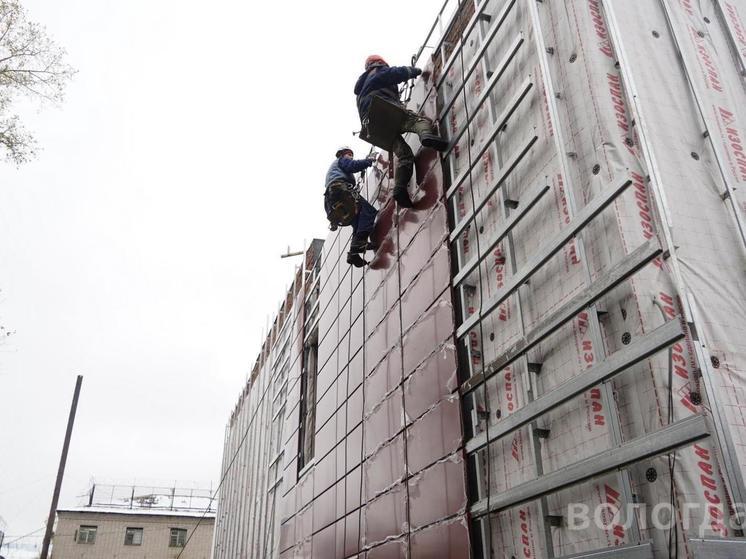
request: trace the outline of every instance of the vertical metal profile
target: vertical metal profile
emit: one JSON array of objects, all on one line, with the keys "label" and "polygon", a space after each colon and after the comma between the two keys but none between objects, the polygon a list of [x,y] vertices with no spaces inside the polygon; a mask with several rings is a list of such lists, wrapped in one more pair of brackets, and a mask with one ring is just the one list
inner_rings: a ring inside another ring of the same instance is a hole
[{"label": "vertical metal profile", "polygon": [[713,138],[713,133],[717,128],[708,115],[704,107],[700,88],[694,80],[685,56],[671,15],[671,11],[668,0],[659,0],[670,32],[679,57],[682,69],[697,107],[700,117],[704,123],[706,136],[715,156],[719,174],[723,184],[724,190],[721,194],[721,198],[729,203],[742,243],[746,249],[746,225],[741,211],[735,198],[735,193],[727,169],[727,165],[723,156],[722,151]]},{"label": "vertical metal profile", "polygon": [[[452,98],[447,103],[448,109],[442,112],[443,117],[441,130],[448,130],[446,115],[454,109],[456,99],[460,96],[464,103],[464,120],[463,129],[455,133],[452,139],[455,142],[465,135],[470,146],[471,133],[470,126],[473,118],[469,113],[463,55],[464,37],[462,33],[456,49],[447,63],[444,56],[443,73],[437,87],[449,85],[445,78],[448,71],[456,59],[460,59],[461,69],[461,79],[456,87]],[[474,166],[471,150],[467,150],[468,156],[467,167],[457,179],[453,163],[456,155],[452,147],[444,154],[449,174],[449,184],[453,185],[456,180],[468,185],[471,198],[471,214],[475,213],[475,200],[472,181],[472,170]],[[482,288],[482,270],[479,266],[475,271],[478,279],[479,286],[473,286],[463,282],[453,285],[460,310],[460,320],[464,320],[470,314],[467,299],[470,295],[469,291],[479,290],[480,305],[483,297]],[[482,420],[480,406],[486,409],[487,403],[486,387],[482,387],[482,392],[471,395],[473,406],[463,405],[464,421],[472,426],[473,430],[478,429]],[[489,496],[491,467],[488,458],[485,464],[480,462],[482,456],[474,455],[476,492],[481,495],[483,491]],[[470,335],[462,340],[456,340],[460,363],[465,363],[469,376],[473,375],[476,358]],[[455,257],[456,271],[464,268],[466,258],[463,242],[464,235],[469,235],[469,228],[465,228],[456,238],[449,238]],[[459,225],[459,207],[458,196],[455,191],[453,196],[446,196],[446,203],[451,215],[452,231]],[[480,522],[483,557],[491,557],[491,531],[486,524]],[[484,341],[481,323],[478,330],[480,369],[483,364]],[[474,18],[464,33],[469,34],[478,21],[479,14],[489,2],[485,0],[480,9],[475,10]],[[475,247],[477,258],[481,255],[479,235],[475,235]],[[488,420],[484,429],[490,428]]]},{"label": "vertical metal profile", "polygon": [[746,77],[746,44],[744,45],[743,50],[739,47],[739,42],[728,13],[732,6],[726,2],[728,8],[723,8],[723,0],[712,0],[718,10],[727,34],[729,42],[735,58],[739,67],[739,72],[742,77]]},{"label": "vertical metal profile", "polygon": [[[715,402],[720,400],[709,357],[705,350],[707,344],[702,333],[695,326],[695,313],[691,296],[684,283],[672,236],[671,213],[667,203],[662,177],[655,153],[650,140],[646,116],[640,102],[638,92],[624,45],[622,33],[617,18],[613,0],[601,0],[608,29],[610,42],[618,62],[623,85],[631,112],[634,118],[644,159],[650,180],[651,191],[663,223],[660,233],[663,238],[663,244],[669,255],[668,262],[672,271],[672,280],[681,300],[683,314],[693,336],[693,344],[707,394]],[[713,405],[710,410],[713,420],[715,433],[725,475],[724,479],[732,500],[738,503],[746,503],[746,488],[743,475],[738,462],[734,443],[721,406]],[[743,525],[743,518],[738,518],[739,524]]]},{"label": "vertical metal profile", "polygon": [[[545,550],[546,556],[550,559],[555,556],[551,527],[548,520],[548,504],[546,496],[542,496],[538,500],[537,506],[539,515],[539,531]],[[499,143],[505,122],[500,115],[496,115],[494,103],[491,98],[488,107],[490,122],[497,123],[498,131],[489,141],[490,149],[494,149],[499,169],[504,169],[506,164]],[[537,478],[544,476],[544,470],[541,449],[541,442],[537,434],[538,422],[533,422],[529,427],[529,442],[534,462],[535,473]],[[522,384],[524,395],[527,402],[532,402],[537,394],[537,373],[530,369],[528,359],[528,354],[524,354],[520,359],[526,378]],[[507,245],[511,274],[515,275],[518,270],[515,253],[514,233],[511,227],[506,233],[504,239]],[[498,199],[497,203],[501,210],[501,214],[504,222],[509,223],[512,217],[508,204],[504,188],[498,188],[495,193]],[[521,337],[525,336],[526,329],[520,290],[518,287],[514,294],[514,298],[518,320],[519,330]],[[484,66],[485,76],[491,69],[491,63],[484,47]],[[479,25],[480,39],[484,41],[495,35],[485,35],[484,25]],[[519,215],[527,211],[522,207],[518,210]],[[489,441],[489,426],[486,434]],[[530,209],[534,205],[525,203]],[[486,450],[489,457],[489,443]],[[486,392],[487,383],[484,383]]]},{"label": "vertical metal profile", "polygon": [[[563,127],[556,101],[557,97],[549,66],[548,55],[542,31],[540,17],[536,0],[526,0],[533,28],[533,32],[543,81],[550,118],[553,124],[553,136],[564,184],[570,220],[578,213],[575,188],[569,166]],[[632,543],[640,543],[640,531],[636,515],[632,514],[632,518],[627,522],[626,516],[628,509],[627,505],[635,501],[629,474],[626,470],[620,470],[617,474],[621,497],[620,518],[622,524],[629,525],[629,533]],[[613,446],[620,446],[623,442],[621,422],[615,400],[611,383],[605,382],[601,385],[602,399],[609,421],[611,439]],[[595,303],[588,307],[589,330],[595,354],[601,361],[607,358]],[[586,285],[592,285],[592,278],[584,244],[585,233],[581,230],[575,238],[578,256],[583,266]]]}]

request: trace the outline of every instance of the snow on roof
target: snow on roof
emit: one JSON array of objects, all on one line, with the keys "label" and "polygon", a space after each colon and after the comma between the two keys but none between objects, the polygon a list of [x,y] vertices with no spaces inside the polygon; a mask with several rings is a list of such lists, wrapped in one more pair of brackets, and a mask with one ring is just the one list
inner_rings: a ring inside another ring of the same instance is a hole
[{"label": "snow on roof", "polygon": [[80,513],[103,514],[119,514],[128,515],[151,516],[190,517],[198,518],[203,517],[207,519],[214,519],[216,515],[215,511],[206,512],[199,510],[171,510],[144,508],[97,507],[92,507],[57,508],[57,513]]}]

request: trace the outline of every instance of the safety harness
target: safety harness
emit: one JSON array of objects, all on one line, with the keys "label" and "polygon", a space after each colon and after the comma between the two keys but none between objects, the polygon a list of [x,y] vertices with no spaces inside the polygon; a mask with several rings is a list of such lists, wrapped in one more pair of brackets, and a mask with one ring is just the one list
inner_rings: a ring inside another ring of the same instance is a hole
[{"label": "safety harness", "polygon": [[359,193],[355,187],[344,181],[333,181],[326,189],[324,195],[324,205],[327,217],[333,230],[340,226],[347,226],[351,224],[358,212],[359,206]]}]

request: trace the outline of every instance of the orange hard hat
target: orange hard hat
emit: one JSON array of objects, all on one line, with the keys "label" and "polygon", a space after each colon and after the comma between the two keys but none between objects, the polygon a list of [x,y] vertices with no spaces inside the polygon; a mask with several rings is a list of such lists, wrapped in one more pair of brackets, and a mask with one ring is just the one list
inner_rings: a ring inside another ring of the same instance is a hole
[{"label": "orange hard hat", "polygon": [[388,65],[384,59],[379,55],[374,54],[367,57],[365,61],[365,69],[366,71],[374,66],[384,65]]}]

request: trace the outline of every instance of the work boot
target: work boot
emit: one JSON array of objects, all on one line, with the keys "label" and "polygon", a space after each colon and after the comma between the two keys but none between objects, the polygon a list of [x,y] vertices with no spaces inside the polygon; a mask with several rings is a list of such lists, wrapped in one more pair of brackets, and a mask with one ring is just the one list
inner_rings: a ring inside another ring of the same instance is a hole
[{"label": "work boot", "polygon": [[369,263],[361,257],[359,253],[348,252],[346,259],[347,263],[359,268],[363,267]]},{"label": "work boot", "polygon": [[379,249],[379,244],[372,240],[368,242],[366,246],[366,250],[369,250],[375,252]]},{"label": "work boot", "polygon": [[409,195],[408,190],[406,186],[395,186],[393,193],[393,196],[398,205],[403,208],[413,208],[413,203]]},{"label": "work boot", "polygon": [[420,136],[420,140],[423,146],[437,150],[443,152],[447,150],[449,145],[448,141],[435,134],[429,133],[424,133]]},{"label": "work boot", "polygon": [[350,244],[349,253],[352,254],[360,254],[365,252],[367,247],[368,239],[368,233],[358,233],[352,237]]}]

